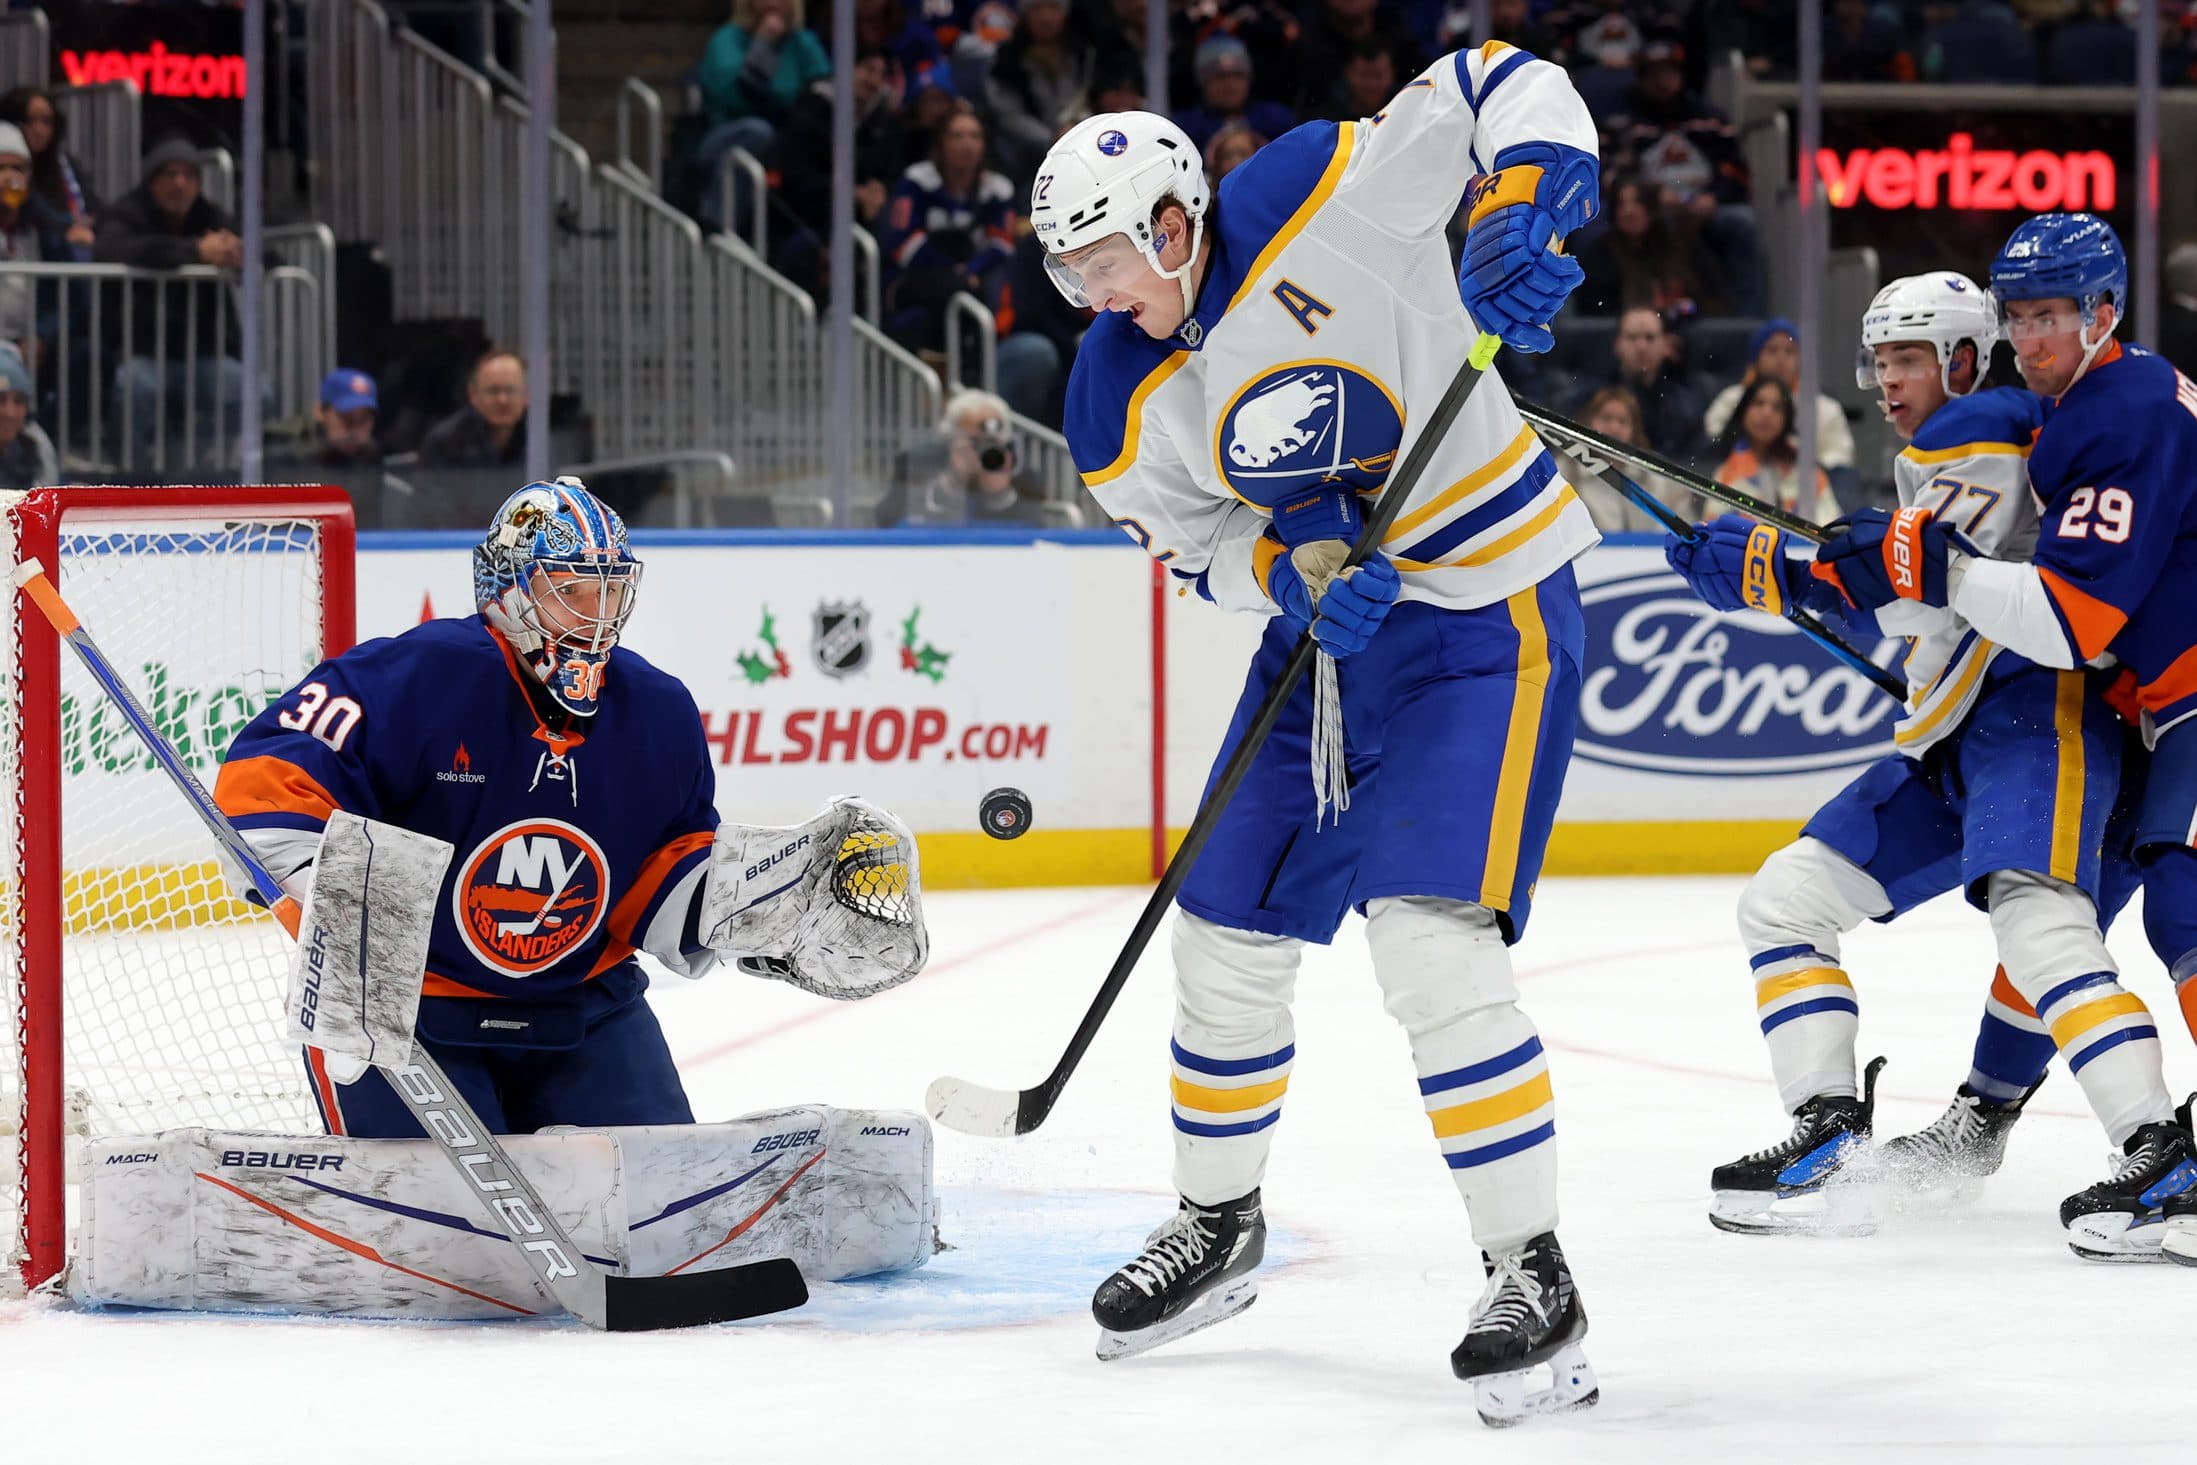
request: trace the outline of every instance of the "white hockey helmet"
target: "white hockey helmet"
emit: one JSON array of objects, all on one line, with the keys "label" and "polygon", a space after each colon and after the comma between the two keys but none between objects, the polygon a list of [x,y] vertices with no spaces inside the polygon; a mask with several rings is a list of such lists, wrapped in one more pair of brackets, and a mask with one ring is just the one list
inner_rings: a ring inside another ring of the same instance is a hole
[{"label": "white hockey helmet", "polygon": [[[1173,271],[1161,266],[1159,252],[1167,242],[1154,232],[1153,211],[1162,199],[1173,196],[1192,220],[1191,261],[1196,260],[1211,196],[1201,156],[1186,134],[1169,119],[1148,111],[1095,114],[1070,130],[1050,149],[1032,186],[1032,229],[1046,252],[1047,273],[1065,298],[1085,308],[1102,295],[1106,274],[1141,257],[1161,276],[1180,282],[1186,315],[1195,303],[1190,264]],[[1061,257],[1118,236],[1124,236],[1132,251],[1101,251],[1071,266]]]},{"label": "white hockey helmet", "polygon": [[1873,348],[1897,342],[1926,341],[1937,348],[1942,384],[1948,395],[1956,395],[1949,378],[1954,352],[1963,340],[1974,343],[1976,358],[1971,392],[1981,385],[2001,332],[1998,306],[1990,293],[1965,276],[1948,271],[1897,278],[1879,290],[1864,314],[1856,362],[1857,385],[1872,390],[1879,384]]}]

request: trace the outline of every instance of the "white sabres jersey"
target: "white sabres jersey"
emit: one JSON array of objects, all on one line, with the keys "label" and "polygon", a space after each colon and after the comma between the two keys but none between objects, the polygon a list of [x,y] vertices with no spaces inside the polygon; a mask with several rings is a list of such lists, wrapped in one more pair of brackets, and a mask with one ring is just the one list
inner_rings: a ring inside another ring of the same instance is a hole
[{"label": "white sabres jersey", "polygon": [[[1195,313],[1170,340],[1152,341],[1124,314],[1102,314],[1086,335],[1068,388],[1067,435],[1086,484],[1120,527],[1208,598],[1229,609],[1272,611],[1261,581],[1280,545],[1266,534],[1272,507],[1324,482],[1341,482],[1372,498],[1407,451],[1476,340],[1444,237],[1470,179],[1512,143],[1549,139],[1594,152],[1596,128],[1563,70],[1494,41],[1436,62],[1372,119],[1302,125],[1260,151],[1225,178],[1205,235],[1212,245]],[[1588,512],[1491,371],[1459,412],[1382,545],[1403,576],[1403,596],[1457,609],[1488,605],[1539,582],[1599,541]]]},{"label": "white sabres jersey", "polygon": [[[1895,484],[1901,507],[1929,507],[1941,524],[1964,535],[1982,554],[1995,559],[2028,560],[2038,537],[2037,513],[2026,470],[2033,433],[2042,424],[2042,402],[2029,392],[2000,387],[1954,398],[1930,416],[1894,461]],[[1907,666],[1910,701],[1893,734],[1899,751],[1916,757],[1961,726],[1981,689],[1988,666],[2002,651],[1949,609],[1901,601],[1878,610],[1878,625],[1887,634],[1914,638]]]}]

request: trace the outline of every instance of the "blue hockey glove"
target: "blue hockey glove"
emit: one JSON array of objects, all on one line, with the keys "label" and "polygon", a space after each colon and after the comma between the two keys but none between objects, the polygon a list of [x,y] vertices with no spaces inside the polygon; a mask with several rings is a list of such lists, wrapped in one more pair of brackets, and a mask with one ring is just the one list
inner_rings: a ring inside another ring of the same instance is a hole
[{"label": "blue hockey glove", "polygon": [[1862,510],[1828,525],[1833,537],[1817,551],[1815,575],[1836,587],[1847,603],[1869,611],[1902,599],[1940,607],[1947,605],[1949,556],[1952,548],[1968,546],[1937,522],[1928,509],[1910,507],[1894,513],[1879,509]]},{"label": "blue hockey glove", "polygon": [[1298,625],[1309,624],[1323,649],[1340,660],[1363,650],[1390,610],[1400,590],[1400,574],[1386,558],[1378,555],[1339,577],[1335,572],[1349,552],[1347,542],[1328,539],[1273,556],[1267,578],[1268,593],[1283,613]]},{"label": "blue hockey glove", "polygon": [[1781,617],[1792,604],[1808,609],[1829,609],[1835,598],[1831,587],[1810,579],[1807,561],[1787,556],[1787,533],[1741,515],[1727,515],[1698,526],[1694,539],[1668,538],[1665,548],[1667,561],[1704,603],[1719,611],[1754,609]]},{"label": "blue hockey glove", "polygon": [[1496,155],[1493,172],[1473,177],[1465,193],[1468,229],[1460,273],[1460,290],[1475,322],[1515,350],[1536,354],[1553,348],[1554,336],[1546,327],[1585,274],[1578,262],[1552,248],[1594,216],[1599,206],[1599,162],[1589,153],[1560,143],[1536,142],[1513,145]]}]

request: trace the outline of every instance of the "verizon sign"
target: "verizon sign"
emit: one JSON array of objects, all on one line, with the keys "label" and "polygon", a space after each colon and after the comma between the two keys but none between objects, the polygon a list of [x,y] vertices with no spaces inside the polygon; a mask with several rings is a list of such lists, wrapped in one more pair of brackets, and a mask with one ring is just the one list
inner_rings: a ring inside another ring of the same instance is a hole
[{"label": "verizon sign", "polygon": [[2117,166],[2110,155],[2098,150],[2058,153],[2037,149],[1976,148],[1971,133],[1952,133],[1944,149],[1854,148],[1842,154],[1831,148],[1818,148],[1815,165],[1830,204],[1847,210],[1865,204],[1881,210],[1938,209],[2041,212],[2114,209],[2117,196]]},{"label": "verizon sign", "polygon": [[202,54],[171,50],[163,43],[155,40],[145,50],[61,50],[62,69],[70,86],[88,86],[120,81],[131,81],[141,93],[156,97],[176,97],[209,100],[243,98],[247,73],[242,55]]}]

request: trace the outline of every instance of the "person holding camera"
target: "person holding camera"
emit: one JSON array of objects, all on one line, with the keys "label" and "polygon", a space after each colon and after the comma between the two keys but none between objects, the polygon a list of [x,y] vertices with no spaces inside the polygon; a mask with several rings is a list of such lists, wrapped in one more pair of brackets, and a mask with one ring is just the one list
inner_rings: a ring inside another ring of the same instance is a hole
[{"label": "person holding camera", "polygon": [[948,399],[935,436],[901,454],[894,482],[877,507],[879,526],[1040,525],[1045,496],[1038,478],[1019,462],[1006,402],[992,393],[965,388]]}]

